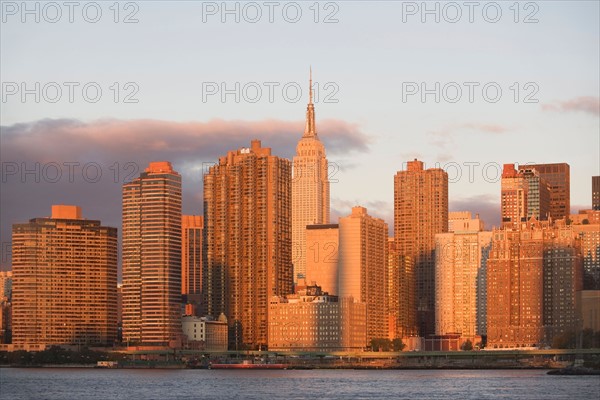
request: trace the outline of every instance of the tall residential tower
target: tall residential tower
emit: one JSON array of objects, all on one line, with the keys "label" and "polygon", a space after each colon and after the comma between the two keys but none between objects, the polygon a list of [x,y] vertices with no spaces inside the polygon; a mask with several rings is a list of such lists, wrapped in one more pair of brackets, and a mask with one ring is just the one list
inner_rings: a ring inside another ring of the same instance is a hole
[{"label": "tall residential tower", "polygon": [[435,327],[435,234],[448,232],[448,174],[440,168],[424,169],[424,162],[416,160],[407,163],[406,171],[398,171],[394,178],[394,212],[395,246],[399,256],[409,256],[414,263],[416,285],[415,289],[418,327],[421,335],[434,334]]},{"label": "tall residential tower", "polygon": [[262,148],[260,140],[252,140],[251,147],[228,152],[204,176],[204,259],[203,283],[204,313],[216,317],[224,312],[230,325],[230,345],[232,349],[257,348],[267,345],[269,299],[273,296],[282,296],[292,293],[291,227],[291,161],[272,155],[270,148]]},{"label": "tall residential tower", "polygon": [[182,226],[181,177],[172,167],[169,162],[152,162],[141,176],[123,185],[122,199],[123,249],[123,340],[127,342],[143,343],[149,345],[166,346],[181,335],[181,230]]}]

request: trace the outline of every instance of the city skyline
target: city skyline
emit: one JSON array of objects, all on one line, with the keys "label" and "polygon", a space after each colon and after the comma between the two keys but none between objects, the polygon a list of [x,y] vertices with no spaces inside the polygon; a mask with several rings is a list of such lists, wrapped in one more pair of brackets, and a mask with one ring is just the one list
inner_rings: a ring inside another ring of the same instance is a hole
[{"label": "city skyline", "polygon": [[[499,178],[486,181],[481,174],[485,163],[494,163],[488,174],[494,178],[505,162],[534,163],[565,162],[571,166],[571,211],[590,207],[589,175],[598,175],[598,136],[598,3],[540,3],[535,23],[522,23],[527,10],[521,10],[520,22],[515,24],[513,11],[503,4],[503,19],[495,24],[484,21],[478,11],[472,24],[464,19],[455,24],[430,18],[422,23],[420,14],[403,16],[401,5],[389,2],[365,9],[360,2],[338,3],[337,23],[312,23],[313,11],[306,5],[301,22],[290,24],[277,17],[274,24],[222,21],[219,14],[207,17],[204,24],[201,5],[183,3],[188,13],[177,12],[179,24],[165,20],[174,12],[157,3],[141,3],[136,24],[114,24],[104,20],[97,25],[78,21],[53,25],[49,35],[45,30],[49,23],[20,22],[17,14],[2,25],[2,82],[27,83],[27,90],[48,82],[80,82],[72,104],[63,85],[63,100],[53,103],[28,95],[23,103],[19,94],[7,95],[2,108],[3,191],[0,195],[0,242],[9,243],[10,224],[25,221],[31,215],[44,215],[49,204],[71,203],[87,204],[91,213],[112,227],[119,225],[116,196],[124,179],[142,170],[150,161],[169,159],[184,180],[183,213],[201,215],[202,172],[223,153],[258,137],[279,156],[291,159],[299,136],[303,131],[303,108],[308,98],[306,80],[310,63],[313,67],[319,131],[331,164],[340,167],[331,180],[332,221],[359,203],[392,226],[393,191],[388,182],[405,161],[418,158],[432,168],[438,163],[454,178],[458,164],[463,176],[450,184],[450,211],[469,209],[480,214],[488,226],[499,225]],[[460,82],[464,98],[455,104],[430,94],[423,103],[419,94],[402,99],[403,83],[426,83],[427,89],[450,82]],[[220,98],[221,83],[231,90],[238,82],[241,88],[255,81],[262,89],[263,98],[253,104],[247,96]],[[97,82],[103,90],[103,100],[92,104],[81,98],[80,88],[87,82]],[[487,82],[497,82],[504,91],[498,103],[486,102],[479,89]],[[302,90],[296,101],[283,98],[281,87],[292,81]],[[283,46],[270,40],[276,29],[283,29],[292,46]],[[474,102],[468,102],[465,82],[480,82]],[[218,42],[230,50],[215,58],[201,57],[202,51],[214,52]],[[125,83],[136,82],[138,103],[123,103],[124,96],[134,92]],[[569,144],[590,143],[580,151],[564,152],[567,131]],[[250,55],[243,45],[247,39],[265,44]],[[537,85],[536,103],[522,102],[536,87],[524,87],[529,81]],[[263,82],[279,83],[272,103]],[[13,40],[24,26],[33,40]],[[120,102],[114,104],[112,83],[119,82]],[[519,82],[520,101],[514,102],[513,82]],[[361,35],[353,27],[359,23],[371,28]],[[215,82],[219,93],[202,97]],[[62,163],[70,163],[74,172],[73,182],[69,182],[69,167]],[[122,57],[118,69],[107,61]],[[82,177],[83,167],[89,162],[88,179]],[[27,197],[30,215],[20,207]],[[138,49],[143,59],[133,58],[132,48]],[[331,10],[320,9],[320,22]],[[52,45],[61,42],[70,43],[68,49]],[[163,58],[156,63],[154,45]],[[56,179],[56,164],[60,167],[63,177]],[[84,68],[65,69],[63,62]],[[239,57],[246,60],[244,68],[237,67]],[[20,179],[24,168],[35,171]],[[98,167],[103,177],[94,182]],[[35,162],[40,164],[36,183]],[[44,68],[35,60],[45,58]],[[445,69],[437,68],[443,58]],[[220,37],[214,43],[206,37]],[[369,185],[372,190],[356,190]],[[269,66],[265,60],[278,60]],[[18,68],[13,59],[22,60]]]}]

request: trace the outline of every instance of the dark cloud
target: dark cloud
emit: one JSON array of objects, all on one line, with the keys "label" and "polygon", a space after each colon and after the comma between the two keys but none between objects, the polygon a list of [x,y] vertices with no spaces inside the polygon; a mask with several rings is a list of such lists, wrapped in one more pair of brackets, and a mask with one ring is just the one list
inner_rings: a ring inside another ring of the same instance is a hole
[{"label": "dark cloud", "polygon": [[[121,185],[137,176],[152,161],[169,160],[182,175],[184,212],[198,214],[202,212],[202,172],[227,151],[249,146],[252,139],[260,139],[263,146],[272,148],[273,154],[291,159],[304,128],[304,123],[273,120],[252,122],[215,120],[207,122],[180,122],[149,120],[120,120],[108,119],[89,122],[67,119],[47,119],[28,123],[22,123],[1,127],[2,190],[0,192],[0,240],[3,244],[2,266],[6,267],[9,250],[4,250],[11,239],[11,225],[31,218],[50,215],[51,204],[72,204],[82,206],[84,217],[101,220],[105,225],[120,227],[121,203]],[[368,152],[369,138],[354,125],[339,120],[322,120],[318,125],[320,136],[326,147],[329,159],[342,158],[353,152]]]},{"label": "dark cloud", "polygon": [[499,196],[491,195],[479,195],[461,199],[450,199],[449,210],[452,211],[470,211],[473,215],[479,214],[481,219],[484,221],[486,230],[490,230],[494,227],[500,227],[500,209]]}]

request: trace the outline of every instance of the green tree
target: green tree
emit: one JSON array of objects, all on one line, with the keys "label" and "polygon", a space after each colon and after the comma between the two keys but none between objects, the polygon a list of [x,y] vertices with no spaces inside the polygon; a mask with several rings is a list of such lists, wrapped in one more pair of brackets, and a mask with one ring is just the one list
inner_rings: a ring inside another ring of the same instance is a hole
[{"label": "green tree", "polygon": [[467,339],[466,341],[461,344],[461,350],[465,351],[469,351],[473,350],[473,345],[470,339]]},{"label": "green tree", "polygon": [[402,351],[406,346],[402,341],[402,339],[400,338],[396,338],[392,340],[392,349],[397,352]]}]

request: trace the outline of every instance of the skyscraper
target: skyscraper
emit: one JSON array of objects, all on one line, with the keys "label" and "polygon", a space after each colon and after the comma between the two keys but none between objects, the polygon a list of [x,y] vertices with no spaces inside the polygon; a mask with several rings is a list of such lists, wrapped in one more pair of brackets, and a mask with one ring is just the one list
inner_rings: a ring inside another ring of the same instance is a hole
[{"label": "skyscraper", "polygon": [[501,180],[501,223],[503,227],[517,227],[522,222],[526,221],[528,213],[528,197],[529,189],[528,182],[523,173],[515,169],[514,164],[504,164]]},{"label": "skyscraper", "polygon": [[181,231],[182,227],[181,204],[181,176],[174,170],[169,162],[152,162],[140,176],[129,183],[124,184],[122,193],[123,257],[123,340],[129,343],[140,343],[159,346],[168,346],[170,341],[178,339],[181,333]]},{"label": "skyscraper", "polygon": [[202,258],[203,236],[203,216],[193,215],[182,215],[182,245],[181,292],[186,298],[187,303],[192,305],[192,309],[196,309],[200,304],[202,291]]},{"label": "skyscraper", "polygon": [[400,255],[409,256],[414,263],[415,268],[417,320],[420,335],[433,334],[435,330],[435,284],[434,280],[435,262],[435,234],[448,231],[448,174],[440,168],[424,169],[423,162],[415,160],[407,163],[407,169],[396,173],[394,180],[394,212],[395,246]]},{"label": "skyscraper", "polygon": [[454,333],[461,334],[463,339],[469,339],[475,344],[476,336],[485,335],[486,323],[486,265],[491,245],[491,232],[483,231],[483,222],[478,217],[472,218],[470,214],[466,217],[460,213],[450,212],[450,232],[437,234],[435,238],[436,242],[436,265],[435,269],[436,305],[436,335],[442,335]]},{"label": "skyscraper", "polygon": [[550,217],[555,220],[558,219],[568,218],[570,211],[570,166],[566,163],[554,163],[552,164],[528,164],[519,166],[519,170],[530,169],[535,169],[539,173],[541,177],[547,181],[550,188]]},{"label": "skyscraper", "polygon": [[368,215],[365,207],[353,207],[350,215],[339,219],[339,249],[338,268],[339,284],[338,289],[340,297],[353,297],[357,302],[366,303],[366,318],[367,342],[374,338],[386,338],[388,335],[385,305],[385,286],[387,266],[387,249],[388,225],[382,220]]},{"label": "skyscraper", "polygon": [[292,202],[292,259],[294,266],[294,282],[299,278],[304,278],[306,271],[306,225],[328,224],[330,212],[330,198],[328,174],[328,164],[324,146],[317,135],[312,90],[312,75],[309,84],[309,101],[306,113],[306,124],[304,133],[297,146],[296,153],[293,159]]},{"label": "skyscraper", "polygon": [[115,341],[117,332],[117,228],[100,226],[100,221],[83,219],[81,209],[75,206],[53,205],[51,217],[31,219],[28,223],[13,224],[13,343],[24,347],[38,345],[69,344],[94,345],[109,345]]},{"label": "skyscraper", "polygon": [[260,141],[252,140],[251,147],[229,152],[204,175],[204,215],[205,227],[203,291],[205,313],[215,317],[224,312],[230,325],[230,346],[235,349],[254,348],[267,345],[269,298],[274,295],[283,296],[292,292],[293,272],[291,253],[291,161],[272,155],[270,148],[263,148]]}]

